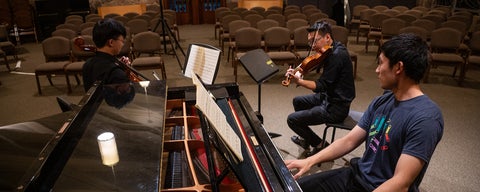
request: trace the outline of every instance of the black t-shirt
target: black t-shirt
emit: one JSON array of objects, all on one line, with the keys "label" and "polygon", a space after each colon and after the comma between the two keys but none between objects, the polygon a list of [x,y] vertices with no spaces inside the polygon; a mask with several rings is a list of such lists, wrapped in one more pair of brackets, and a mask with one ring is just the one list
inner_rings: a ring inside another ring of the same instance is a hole
[{"label": "black t-shirt", "polygon": [[350,103],[355,97],[355,88],[353,76],[353,67],[348,51],[345,46],[337,41],[333,43],[332,53],[325,59],[324,63],[323,72],[321,76],[316,80],[316,87],[313,91],[317,93],[322,92],[326,93],[328,101],[331,103]]},{"label": "black t-shirt", "polygon": [[97,52],[95,56],[87,60],[83,67],[82,76],[83,76],[84,88],[86,92],[92,86],[95,81],[102,81],[106,84],[110,84],[125,83],[130,81],[125,71],[116,64],[117,60],[114,56],[108,54],[103,52]]}]

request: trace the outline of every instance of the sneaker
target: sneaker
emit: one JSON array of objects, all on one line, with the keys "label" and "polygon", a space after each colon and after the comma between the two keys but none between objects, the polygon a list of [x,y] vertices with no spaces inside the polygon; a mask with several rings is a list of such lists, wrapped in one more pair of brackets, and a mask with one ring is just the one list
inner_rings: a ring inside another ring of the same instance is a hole
[{"label": "sneaker", "polygon": [[295,136],[297,135],[291,137],[292,142],[293,142],[301,147],[306,150],[309,149],[309,144],[307,144],[305,140],[299,136]]}]

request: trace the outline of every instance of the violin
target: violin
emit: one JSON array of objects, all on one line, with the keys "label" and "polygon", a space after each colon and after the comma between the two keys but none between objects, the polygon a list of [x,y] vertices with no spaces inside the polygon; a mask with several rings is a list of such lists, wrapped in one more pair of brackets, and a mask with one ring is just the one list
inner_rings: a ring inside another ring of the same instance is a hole
[{"label": "violin", "polygon": [[[294,69],[293,74],[299,72],[303,75],[304,75],[314,69],[318,68],[323,62],[331,53],[332,50],[330,45],[328,45],[324,47],[320,50],[321,51],[307,57]],[[295,78],[291,75],[289,75],[282,81],[282,85],[288,87],[292,78]]]},{"label": "violin", "polygon": [[[142,77],[144,80],[149,81],[149,79],[145,76],[136,70],[129,64],[121,60],[127,60],[126,57],[122,57],[122,59],[117,59],[116,62],[125,72],[129,78],[132,82],[138,82],[142,81],[140,77]],[[91,45],[85,44],[85,40],[80,36],[74,39],[74,45],[78,48],[84,51],[91,52],[96,52],[97,49],[95,45]]]}]

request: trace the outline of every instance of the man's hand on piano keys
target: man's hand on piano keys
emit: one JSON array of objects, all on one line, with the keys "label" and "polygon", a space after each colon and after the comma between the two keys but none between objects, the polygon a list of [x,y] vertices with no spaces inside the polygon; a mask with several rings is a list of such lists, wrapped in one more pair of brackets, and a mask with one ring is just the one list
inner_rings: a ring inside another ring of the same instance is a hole
[{"label": "man's hand on piano keys", "polygon": [[284,161],[287,167],[292,173],[292,174],[295,173],[291,170],[295,170],[298,171],[297,173],[292,176],[296,179],[297,179],[309,170],[312,166],[313,165],[309,158],[305,158],[307,159],[290,160],[286,160]]}]

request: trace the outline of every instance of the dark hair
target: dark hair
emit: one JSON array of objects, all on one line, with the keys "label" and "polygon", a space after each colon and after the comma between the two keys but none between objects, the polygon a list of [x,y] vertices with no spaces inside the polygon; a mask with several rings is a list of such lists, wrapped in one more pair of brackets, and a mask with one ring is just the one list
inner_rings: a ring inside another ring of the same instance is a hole
[{"label": "dark hair", "polygon": [[309,32],[319,31],[321,35],[324,35],[328,33],[332,38],[333,40],[333,36],[331,26],[327,21],[321,20],[323,21],[318,21],[309,27],[307,29],[308,33]]},{"label": "dark hair", "polygon": [[120,36],[126,37],[126,30],[124,26],[119,22],[111,18],[106,18],[108,19],[101,20],[96,23],[93,28],[92,37],[94,42],[96,46],[97,47],[102,48],[100,47],[106,46],[105,45],[109,39],[116,39]]},{"label": "dark hair", "polygon": [[384,54],[385,57],[389,59],[389,65],[391,69],[395,63],[402,61],[403,63],[406,76],[412,79],[416,82],[419,83],[427,69],[429,62],[430,55],[427,43],[420,37],[410,33],[397,35],[396,36],[384,43],[380,48],[380,52]]}]

